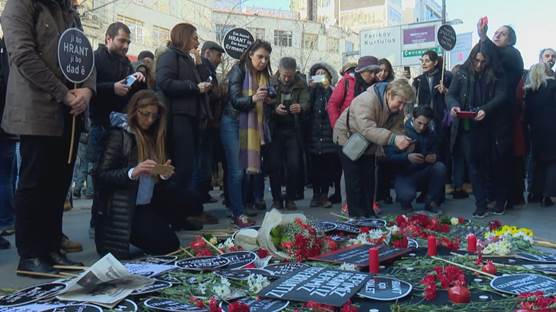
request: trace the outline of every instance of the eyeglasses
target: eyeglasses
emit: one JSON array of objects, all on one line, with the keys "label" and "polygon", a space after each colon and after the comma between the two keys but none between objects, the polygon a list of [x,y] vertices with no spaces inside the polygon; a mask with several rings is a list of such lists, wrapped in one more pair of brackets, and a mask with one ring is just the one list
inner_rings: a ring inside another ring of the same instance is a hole
[{"label": "eyeglasses", "polygon": [[138,111],[142,116],[146,118],[150,118],[154,120],[158,120],[160,118],[160,114],[159,113],[155,113],[141,110],[138,110]]}]

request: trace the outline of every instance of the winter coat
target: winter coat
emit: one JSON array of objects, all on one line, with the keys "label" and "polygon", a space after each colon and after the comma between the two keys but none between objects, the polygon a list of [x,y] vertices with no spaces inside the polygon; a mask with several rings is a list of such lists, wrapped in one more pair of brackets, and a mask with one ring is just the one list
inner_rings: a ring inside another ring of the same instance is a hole
[{"label": "winter coat", "polygon": [[396,169],[400,171],[403,174],[410,174],[420,170],[426,167],[429,163],[418,164],[414,164],[409,161],[408,155],[412,153],[418,153],[424,156],[431,154],[436,154],[438,160],[439,154],[438,136],[430,125],[423,133],[418,133],[413,126],[413,118],[410,119],[405,122],[405,135],[415,140],[413,148],[401,151],[394,146],[389,146],[385,147],[385,152],[389,160],[396,164]]},{"label": "winter coat", "polygon": [[[0,41],[0,121],[1,123],[3,113],[4,111],[6,95],[7,83],[9,75],[9,67],[8,52],[7,52],[4,39],[2,38]],[[5,140],[14,140],[18,138],[10,134],[4,132],[0,126],[0,141]]]},{"label": "winter coat", "polygon": [[[384,82],[380,82],[373,85],[353,100],[350,106],[349,110],[345,110],[337,121],[333,131],[333,139],[335,143],[343,146],[347,141],[351,133],[357,132],[361,134],[371,143],[365,153],[377,156],[383,156],[383,147],[393,141],[395,135],[403,133],[403,124],[404,116],[403,112],[391,113],[385,100],[385,94],[388,83]],[[350,132],[347,127],[347,119],[349,111],[349,120]]]},{"label": "winter coat", "polygon": [[[481,78],[482,92],[480,96],[481,100],[478,104],[475,100],[476,96],[475,82],[477,77],[473,71],[466,68],[463,68],[458,71],[453,80],[447,95],[447,103],[449,111],[454,107],[459,107],[462,111],[476,110],[484,110],[486,114],[485,119],[479,122],[470,119],[470,132],[472,137],[474,156],[481,158],[487,153],[492,152],[491,156],[496,156],[509,155],[511,152],[512,134],[511,129],[511,120],[506,118],[507,114],[511,109],[508,105],[506,87],[506,82],[498,78],[491,82],[487,82],[485,77]],[[451,131],[451,148],[453,152],[458,133],[463,130],[461,130],[459,118],[454,118]]]},{"label": "winter coat", "polygon": [[[448,116],[449,116],[445,99],[445,94],[441,94],[434,87],[440,84],[441,76],[441,70],[438,70],[430,76],[425,73],[415,78],[413,82],[413,86],[416,90],[417,100],[416,104],[419,106],[430,106],[434,112],[434,126],[438,134],[440,135],[443,129],[449,126]],[[444,78],[444,87],[449,89],[452,78],[452,74],[450,72],[446,72]],[[429,83],[429,79],[432,79],[431,83]]]},{"label": "winter coat", "polygon": [[[134,72],[132,65],[128,58],[121,55],[111,54],[105,45],[101,44],[94,53],[95,57],[95,64],[97,71],[97,95],[92,99],[90,113],[90,117],[93,125],[102,126],[108,128],[110,124],[109,117],[111,111],[123,112],[133,93],[129,91],[128,95],[122,97],[115,94],[114,87],[115,83],[124,79]],[[138,90],[139,82],[134,85],[133,91]]]},{"label": "winter coat", "polygon": [[205,121],[212,118],[212,116],[209,104],[208,93],[201,94],[198,85],[201,82],[208,81],[209,74],[209,70],[204,64],[196,65],[192,57],[179,49],[171,45],[166,52],[161,55],[158,61],[156,71],[156,78],[157,88],[162,91],[169,103],[166,103],[169,107],[170,114],[186,115]]},{"label": "winter coat", "polygon": [[525,97],[525,117],[530,129],[530,136],[532,147],[533,157],[538,160],[545,161],[552,161],[556,160],[556,144],[553,143],[556,136],[556,123],[554,117],[556,114],[556,80],[551,79],[547,81],[547,85],[542,87],[536,91],[526,90]]},{"label": "winter coat", "polygon": [[324,89],[322,85],[317,85],[310,89],[310,108],[306,113],[305,117],[308,139],[305,141],[308,142],[308,153],[320,155],[338,153],[338,148],[332,139],[333,129],[330,124],[328,114],[326,110],[327,103],[333,91],[332,86]]},{"label": "winter coat", "polygon": [[[62,136],[69,109],[63,102],[66,95],[73,84],[67,82],[58,65],[58,36],[69,27],[81,27],[78,13],[67,4],[62,8],[59,1],[49,0],[19,0],[7,2],[1,17],[3,32],[10,58],[10,72],[6,96],[6,103],[1,127],[8,133],[22,135],[53,136]],[[80,87],[92,89],[93,94],[96,90],[96,74],[94,72]]]},{"label": "winter coat", "polygon": [[330,121],[330,124],[334,127],[338,119],[343,112],[348,108],[355,97],[355,88],[356,80],[354,75],[348,73],[343,76],[338,83],[331,96],[327,105],[327,109]]},{"label": "winter coat", "polygon": [[308,87],[302,76],[298,74],[295,75],[295,81],[289,87],[282,84],[279,79],[279,73],[275,73],[277,74],[271,77],[270,84],[276,91],[277,96],[271,102],[272,113],[270,117],[270,130],[273,135],[280,131],[290,131],[294,130],[297,131],[300,139],[302,135],[300,125],[296,123],[296,115],[290,113],[284,116],[276,114],[275,111],[276,107],[280,104],[285,104],[283,98],[287,92],[291,93],[291,104],[297,103],[301,105],[301,114],[297,115],[298,121],[303,118],[303,114],[310,109],[310,102],[309,104],[310,96]]}]

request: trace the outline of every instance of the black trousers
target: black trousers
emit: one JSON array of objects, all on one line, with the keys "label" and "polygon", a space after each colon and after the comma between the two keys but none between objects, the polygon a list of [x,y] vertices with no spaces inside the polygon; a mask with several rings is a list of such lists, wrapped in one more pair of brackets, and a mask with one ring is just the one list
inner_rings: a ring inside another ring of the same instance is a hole
[{"label": "black trousers", "polygon": [[130,236],[130,243],[141,249],[146,253],[152,255],[161,255],[170,253],[178,249],[180,245],[179,239],[170,227],[168,222],[156,211],[159,211],[158,207],[151,205],[142,205],[136,207],[135,214],[133,218],[131,235]]},{"label": "black trousers", "polygon": [[332,169],[335,165],[337,154],[310,154],[312,186],[313,186],[313,195],[328,195],[329,187],[334,182],[334,178],[335,173]]},{"label": "black trousers", "polygon": [[71,118],[67,117],[63,134],[59,137],[35,136],[20,136],[21,165],[19,182],[16,192],[15,202],[16,212],[16,245],[21,258],[41,257],[49,252],[59,251],[62,237],[62,221],[64,201],[71,182],[81,129],[78,121],[74,141],[72,162],[68,165],[68,155],[71,138]]},{"label": "black trousers", "polygon": [[340,151],[340,158],[344,172],[348,209],[350,217],[367,217],[374,216],[374,212],[372,209],[372,203],[374,192],[375,181],[374,177],[375,167],[375,160],[373,156],[364,155],[354,162],[348,158]]},{"label": "black trousers", "polygon": [[301,150],[296,133],[293,129],[292,131],[277,131],[273,137],[270,146],[269,159],[270,157],[270,182],[272,194],[274,200],[282,200],[281,186],[284,184],[284,164],[285,162],[287,180],[286,185],[287,201],[295,201],[298,194],[298,183],[304,183],[301,162]]},{"label": "black trousers", "polygon": [[168,148],[170,153],[170,158],[175,168],[175,175],[171,183],[174,190],[173,195],[175,209],[186,209],[189,216],[196,216],[201,214],[203,210],[199,193],[193,185],[193,175],[198,146],[197,134],[198,134],[197,122],[195,118],[187,115],[175,115],[170,118],[172,118]]}]

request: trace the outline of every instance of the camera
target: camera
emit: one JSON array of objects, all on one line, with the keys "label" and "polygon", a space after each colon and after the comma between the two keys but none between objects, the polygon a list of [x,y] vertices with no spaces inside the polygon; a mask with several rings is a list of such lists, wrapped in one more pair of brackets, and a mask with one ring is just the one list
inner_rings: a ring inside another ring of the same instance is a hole
[{"label": "camera", "polygon": [[275,99],[277,97],[277,93],[274,87],[273,86],[269,86],[266,88],[268,95],[268,97],[272,99]]}]

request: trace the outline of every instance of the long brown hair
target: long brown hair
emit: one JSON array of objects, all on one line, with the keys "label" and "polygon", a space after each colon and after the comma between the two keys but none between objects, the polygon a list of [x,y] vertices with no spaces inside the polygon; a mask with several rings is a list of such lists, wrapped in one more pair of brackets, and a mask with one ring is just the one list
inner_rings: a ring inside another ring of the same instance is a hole
[{"label": "long brown hair", "polygon": [[[166,135],[166,129],[167,109],[159,100],[155,93],[150,90],[141,90],[134,94],[128,105],[128,124],[131,131],[135,136],[138,150],[138,161],[141,162],[148,159],[152,159],[159,163],[166,163],[166,149],[165,145]],[[139,127],[137,118],[139,110],[149,106],[158,106],[159,119],[147,130],[144,130]]]},{"label": "long brown hair", "polygon": [[196,27],[191,24],[187,23],[179,23],[172,28],[170,35],[170,41],[172,45],[186,53],[188,53],[187,46],[190,42],[193,35],[197,30]]}]

